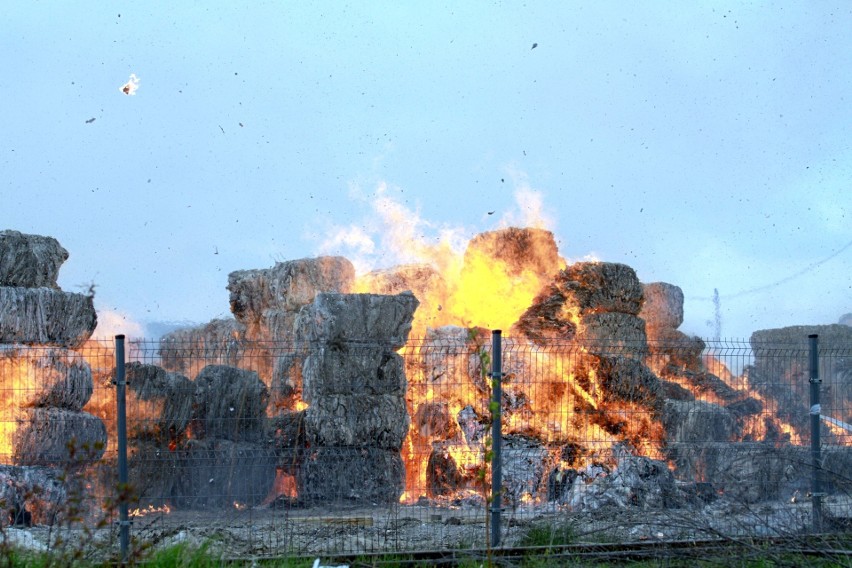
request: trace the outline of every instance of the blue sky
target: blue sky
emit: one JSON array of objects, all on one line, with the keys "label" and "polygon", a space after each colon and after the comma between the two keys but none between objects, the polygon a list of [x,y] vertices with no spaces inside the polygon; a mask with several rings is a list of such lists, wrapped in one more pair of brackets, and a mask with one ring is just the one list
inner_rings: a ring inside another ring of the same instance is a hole
[{"label": "blue sky", "polygon": [[[75,292],[95,282],[97,308],[126,317],[127,326],[165,320],[201,322],[228,314],[227,273],[321,253],[345,254],[363,266],[386,267],[399,262],[380,208],[388,203],[408,214],[425,243],[449,233],[463,238],[533,216],[545,217],[567,259],[593,258],[630,264],[644,282],[665,281],[682,286],[687,297],[685,331],[708,337],[715,334],[713,289],[719,289],[723,337],[747,337],[754,329],[834,322],[852,306],[852,203],[852,4],[845,2],[424,2],[145,2],[8,2],[1,4],[0,72],[0,227],[55,236],[72,254],[59,275],[62,288]],[[134,97],[119,91],[132,73],[140,78]]]}]

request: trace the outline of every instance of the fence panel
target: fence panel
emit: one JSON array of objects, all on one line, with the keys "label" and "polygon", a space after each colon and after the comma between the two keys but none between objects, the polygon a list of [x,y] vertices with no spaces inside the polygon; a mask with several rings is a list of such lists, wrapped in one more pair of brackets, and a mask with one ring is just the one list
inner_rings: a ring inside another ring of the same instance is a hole
[{"label": "fence panel", "polygon": [[[118,545],[117,502],[130,501],[134,551],[144,542],[159,546],[185,541],[210,542],[231,557],[487,548],[490,541],[491,465],[499,459],[502,467],[500,542],[504,546],[526,546],[533,530],[566,531],[577,541],[618,542],[796,534],[813,528],[808,338],[788,344],[705,340],[683,336],[654,341],[534,341],[503,337],[500,408],[491,404],[492,336],[481,329],[439,328],[401,346],[374,338],[308,342],[238,342],[230,336],[127,342],[126,382],[129,486],[123,494],[117,484],[115,357],[113,342],[90,341],[78,350],[7,345],[0,352],[3,416],[0,426],[0,451],[5,531],[27,529],[41,543],[60,530],[91,534],[113,556]],[[848,526],[852,513],[850,496],[852,397],[852,345],[822,344],[819,350],[822,496],[823,531]],[[502,426],[499,453],[492,440],[491,423],[498,410]]]}]

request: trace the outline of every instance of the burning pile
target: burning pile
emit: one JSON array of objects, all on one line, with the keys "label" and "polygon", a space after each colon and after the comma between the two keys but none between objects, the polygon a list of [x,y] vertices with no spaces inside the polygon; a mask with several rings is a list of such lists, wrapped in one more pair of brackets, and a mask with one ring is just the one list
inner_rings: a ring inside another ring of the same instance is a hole
[{"label": "burning pile", "polygon": [[[292,260],[267,269],[236,271],[227,280],[233,317],[167,335],[159,342],[158,360],[127,365],[132,480],[144,502],[184,509],[252,506],[273,503],[388,502],[482,503],[487,485],[491,405],[491,329],[504,329],[502,418],[504,496],[512,506],[549,501],[587,510],[605,506],[669,507],[687,498],[674,482],[714,480],[722,489],[742,487],[737,495],[745,501],[779,496],[779,489],[800,483],[774,446],[799,443],[803,426],[787,393],[773,391],[768,378],[777,371],[755,345],[756,362],[744,375],[757,389],[706,354],[705,343],[678,330],[683,320],[683,294],[676,285],[640,282],[632,268],[618,263],[582,262],[566,265],[549,231],[512,228],[477,235],[459,257],[425,256],[423,262],[356,276],[352,263],[340,257]],[[7,460],[17,464],[54,464],[70,436],[96,447],[107,439],[100,420],[82,410],[92,393],[92,369],[75,351],[91,334],[95,321],[90,297],[57,291],[55,274],[67,254],[53,239],[0,232],[0,342],[0,378],[13,395],[5,402],[2,436]],[[841,469],[848,460],[844,454],[833,458]],[[754,477],[770,480],[755,490]]]},{"label": "burning pile", "polygon": [[[69,254],[55,239],[3,230],[0,234],[0,383],[4,392],[0,410],[0,461],[13,467],[2,467],[2,495],[8,504],[22,508],[24,496],[38,486],[55,487],[60,468],[70,463],[80,465],[100,459],[107,443],[106,427],[100,419],[82,410],[93,394],[93,381],[90,366],[77,351],[92,334],[97,320],[91,296],[60,291],[57,282],[58,270]],[[42,507],[29,505],[36,513],[38,523]]]}]

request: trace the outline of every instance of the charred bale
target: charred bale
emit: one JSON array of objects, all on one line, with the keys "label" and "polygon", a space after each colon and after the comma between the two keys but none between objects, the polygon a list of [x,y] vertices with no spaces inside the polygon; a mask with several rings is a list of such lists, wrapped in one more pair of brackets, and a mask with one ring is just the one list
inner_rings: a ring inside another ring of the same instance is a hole
[{"label": "charred bale", "polygon": [[695,394],[718,402],[727,405],[742,400],[745,396],[743,392],[733,388],[717,376],[706,371],[699,371],[695,372],[676,368],[670,365],[663,369],[661,376],[679,383],[688,385],[691,391]]},{"label": "charred bale", "polygon": [[419,405],[413,419],[414,431],[423,438],[433,440],[447,440],[460,434],[460,430],[455,418],[450,415],[450,411],[448,403],[444,402],[427,402]]},{"label": "charred bale", "polygon": [[22,409],[16,414],[14,430],[9,434],[14,463],[21,465],[53,465],[80,464],[96,461],[101,458],[106,448],[107,440],[106,428],[102,420],[88,413],[51,407]]},{"label": "charred bale", "polygon": [[449,451],[450,445],[443,443],[434,443],[427,463],[426,480],[428,494],[432,497],[443,497],[452,496],[472,483],[476,479],[475,472],[465,471],[459,468],[452,453]]},{"label": "charred bale", "polygon": [[265,426],[265,414],[269,396],[267,387],[259,379],[257,373],[222,365],[209,365],[203,369],[195,379],[195,391],[193,405],[193,419],[190,427],[195,438],[222,438],[232,441],[256,441],[263,437]]},{"label": "charred bale", "polygon": [[20,343],[30,345],[52,345],[66,347],[72,349],[79,347],[90,338],[97,324],[97,317],[93,302],[93,296],[59,291],[51,288],[0,287],[0,342],[5,344]]},{"label": "charred bale", "polygon": [[675,444],[670,447],[670,457],[676,466],[676,474],[679,479],[711,483],[715,490],[727,498],[747,504],[782,498],[787,499],[797,490],[805,490],[809,487],[811,478],[810,457],[807,448],[790,446],[782,447],[764,443],[707,443],[703,444]]},{"label": "charred bale", "polygon": [[699,372],[705,370],[702,355],[707,345],[699,337],[691,337],[680,331],[667,328],[656,328],[648,326],[646,330],[649,353],[651,357],[650,365],[656,369],[668,368],[675,371],[680,370]]},{"label": "charred bale", "polygon": [[310,446],[375,447],[385,449],[399,451],[407,433],[410,421],[404,399],[395,395],[330,395],[315,399],[305,414],[305,429]]},{"label": "charred bale", "polygon": [[632,268],[624,264],[601,262],[579,262],[569,266],[558,275],[556,282],[568,299],[569,305],[578,309],[578,315],[603,312],[615,312],[636,315],[640,312],[643,300],[643,292],[641,284]]},{"label": "charred bale", "polygon": [[272,444],[277,460],[278,467],[288,474],[295,474],[302,465],[304,453],[308,446],[305,426],[305,411],[283,412],[275,416],[270,421],[270,428]]},{"label": "charred bale", "polygon": [[14,287],[37,288],[44,287],[58,290],[57,278],[60,267],[67,259],[69,255],[67,250],[63,248],[55,238],[45,236],[25,234],[12,230],[0,231],[0,287]]},{"label": "charred bale", "polygon": [[372,294],[345,294],[319,293],[312,303],[301,310],[296,325],[297,330],[296,339],[313,343],[335,344],[340,345],[347,342],[366,342],[392,349],[398,349],[405,345],[412,324],[414,313],[420,303],[409,291],[393,296],[384,296]]},{"label": "charred bale", "polygon": [[372,447],[355,448],[351,447],[319,447],[311,449],[297,478],[299,498],[307,505],[318,504],[344,503],[370,505],[379,504],[397,504],[404,488],[405,469],[399,452]]},{"label": "charred bale", "polygon": [[93,392],[93,380],[90,366],[80,354],[66,349],[49,347],[36,348],[17,345],[0,345],[0,388],[4,394],[4,400],[0,405],[12,408],[50,406],[80,411],[89,400]]}]

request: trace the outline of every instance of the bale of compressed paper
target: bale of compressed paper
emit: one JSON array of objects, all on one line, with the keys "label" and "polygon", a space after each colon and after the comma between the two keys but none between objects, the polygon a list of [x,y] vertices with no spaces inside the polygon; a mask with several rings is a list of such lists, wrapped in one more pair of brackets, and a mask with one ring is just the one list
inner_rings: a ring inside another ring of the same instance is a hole
[{"label": "bale of compressed paper", "polygon": [[465,264],[469,265],[482,258],[492,262],[502,262],[508,270],[508,276],[517,276],[534,274],[540,278],[549,278],[563,268],[565,263],[559,255],[557,246],[553,233],[542,229],[509,227],[509,228],[477,234],[468,244],[464,257]]},{"label": "bale of compressed paper", "polygon": [[368,505],[387,504],[397,504],[404,488],[405,468],[399,452],[372,447],[318,447],[310,450],[297,477],[298,493],[300,501],[307,505],[343,503]]},{"label": "bale of compressed paper", "polygon": [[[554,341],[574,339],[583,318],[610,312],[633,316],[639,313],[643,299],[642,287],[633,269],[623,264],[611,263],[582,262],[574,264],[559,272],[539,294],[513,327],[513,332],[519,333],[540,344],[549,344]],[[643,321],[641,328],[643,342],[645,334]]]},{"label": "bale of compressed paper", "polygon": [[264,445],[247,442],[239,442],[221,439],[211,439],[201,440],[193,439],[187,441],[181,461],[175,474],[177,479],[173,492],[173,504],[180,509],[220,509],[224,507],[255,506],[261,504],[271,491],[276,475],[276,457],[274,452]]},{"label": "bale of compressed paper", "polygon": [[667,438],[670,443],[695,444],[730,441],[734,439],[736,432],[736,423],[730,412],[725,408],[716,404],[696,400],[690,401],[666,400],[663,406],[662,417],[663,424],[667,434]]},{"label": "bale of compressed paper", "polygon": [[426,308],[424,302],[428,299],[439,301],[447,295],[446,283],[440,272],[429,264],[411,264],[397,266],[392,268],[373,271],[358,277],[353,291],[385,295],[394,295],[410,290],[421,303],[421,309]]},{"label": "bale of compressed paper", "polygon": [[10,344],[15,343],[42,345],[56,345],[73,349],[80,346],[91,337],[97,323],[97,319],[92,296],[88,295],[64,292],[50,288],[0,287],[0,343]]},{"label": "bale of compressed paper", "polygon": [[804,491],[810,488],[812,470],[808,448],[789,446],[778,447],[773,444],[759,443],[738,443],[718,442],[701,444],[676,444],[669,447],[669,458],[676,465],[675,474],[680,480],[709,482],[716,492],[736,501],[747,504],[782,498],[786,500],[798,489]]},{"label": "bale of compressed paper", "polygon": [[158,366],[136,362],[126,364],[127,400],[126,406],[127,412],[128,435],[132,437],[153,437],[162,442],[172,442],[183,433],[192,418],[195,398],[195,385],[181,374],[170,372]]},{"label": "bale of compressed paper", "polygon": [[648,328],[663,328],[676,329],[682,324],[684,315],[683,308],[684,296],[681,288],[675,285],[663,282],[642,284],[644,302],[638,316],[646,321]]},{"label": "bale of compressed paper", "polygon": [[258,325],[264,317],[264,311],[272,309],[294,312],[311,303],[319,292],[349,292],[355,276],[354,267],[350,261],[342,257],[318,257],[276,263],[272,268],[236,271],[229,274],[227,289],[230,293],[231,311],[238,321],[250,327]]},{"label": "bale of compressed paper", "polygon": [[404,362],[401,356],[385,347],[352,343],[342,343],[321,346],[312,352],[305,361],[303,369],[303,399],[309,402],[328,395],[392,395],[401,396],[405,394],[407,384],[404,369]]},{"label": "bale of compressed paper", "polygon": [[203,367],[211,364],[235,366],[246,366],[241,364],[245,358],[245,326],[232,318],[213,319],[206,324],[200,326],[176,330],[165,335],[160,340],[159,353],[162,367],[170,371],[181,373],[191,378],[196,376]]},{"label": "bale of compressed paper", "polygon": [[25,234],[12,230],[0,231],[0,287],[16,287],[37,288],[44,287],[58,289],[57,278],[60,267],[67,259],[69,255],[67,250],[63,248],[55,238],[45,236]]},{"label": "bale of compressed paper", "polygon": [[129,482],[135,498],[144,503],[151,503],[157,506],[172,503],[177,494],[175,490],[179,477],[185,467],[184,460],[184,447],[171,447],[149,439],[134,438],[129,441],[128,448],[128,466]]},{"label": "bale of compressed paper", "polygon": [[399,451],[407,433],[410,421],[405,401],[400,395],[328,395],[314,399],[305,414],[305,430],[309,444],[313,446],[334,446],[363,447],[368,446]]},{"label": "bale of compressed paper", "polygon": [[645,330],[645,322],[637,316],[625,313],[611,312],[602,312],[585,315],[580,318],[580,324],[576,338],[577,342],[590,353],[606,357],[615,357],[620,356],[643,360],[648,354]]},{"label": "bale of compressed paper", "polygon": [[733,388],[717,376],[706,371],[695,372],[674,367],[670,365],[662,370],[661,374],[662,378],[673,380],[689,389],[694,395],[727,405],[747,397],[744,392]]},{"label": "bale of compressed paper", "polygon": [[259,379],[257,373],[223,365],[208,365],[196,376],[193,409],[193,418],[190,426],[193,438],[222,438],[233,441],[257,441],[263,437],[265,426],[265,414],[269,396],[267,387]]},{"label": "bale of compressed paper", "polygon": [[615,401],[622,401],[638,403],[648,408],[657,408],[662,404],[661,392],[662,386],[658,377],[642,363],[634,359],[626,357],[604,357],[588,356],[578,358],[574,369],[575,379],[580,386],[595,383],[595,389],[587,388],[599,402],[604,403]]},{"label": "bale of compressed paper", "polygon": [[643,300],[643,290],[634,270],[625,264],[602,262],[579,262],[569,266],[556,277],[555,283],[560,291],[566,296],[568,305],[577,308],[579,315],[601,312],[617,312],[634,315],[639,314]]},{"label": "bale of compressed paper", "polygon": [[680,331],[668,328],[662,328],[646,327],[648,351],[651,358],[650,365],[657,370],[668,366],[679,369],[684,369],[697,372],[704,370],[702,355],[706,346],[705,342],[696,336],[691,337]]},{"label": "bale of compressed paper", "polygon": [[4,402],[0,402],[0,407],[12,408],[50,406],[80,411],[89,400],[93,391],[93,381],[90,366],[80,354],[63,348],[51,347],[33,347],[17,345],[0,345],[0,389],[3,393]]},{"label": "bale of compressed paper", "polygon": [[99,460],[106,449],[107,439],[106,427],[101,419],[85,412],[49,407],[20,409],[16,414],[14,428],[6,433],[7,442],[12,448],[14,463],[21,465],[56,465],[84,463]]},{"label": "bale of compressed paper", "polygon": [[389,349],[397,349],[404,346],[410,332],[414,313],[420,303],[409,291],[393,296],[386,296],[371,294],[347,294],[321,293],[316,296],[313,303],[304,307],[300,312],[296,324],[296,338],[302,341],[339,344],[349,342],[364,342],[382,346]]}]

